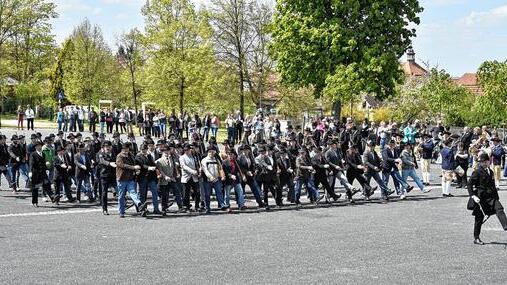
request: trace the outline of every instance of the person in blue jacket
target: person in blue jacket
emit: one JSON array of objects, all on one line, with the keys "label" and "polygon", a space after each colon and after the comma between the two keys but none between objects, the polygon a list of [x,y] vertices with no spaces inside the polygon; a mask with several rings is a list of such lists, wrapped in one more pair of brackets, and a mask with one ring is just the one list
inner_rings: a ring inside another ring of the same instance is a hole
[{"label": "person in blue jacket", "polygon": [[454,171],[456,167],[455,158],[455,150],[451,146],[453,140],[449,139],[442,142],[443,146],[440,152],[442,158],[442,162],[441,166],[442,170],[442,193],[443,197],[454,197],[450,193],[450,189],[451,183],[454,177]]}]

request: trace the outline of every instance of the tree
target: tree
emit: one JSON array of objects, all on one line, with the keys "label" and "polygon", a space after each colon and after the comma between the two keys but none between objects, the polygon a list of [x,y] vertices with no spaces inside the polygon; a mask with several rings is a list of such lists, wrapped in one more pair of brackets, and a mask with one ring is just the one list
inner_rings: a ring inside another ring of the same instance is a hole
[{"label": "tree", "polygon": [[219,59],[233,67],[237,74],[238,78],[238,82],[240,99],[240,110],[241,116],[244,116],[245,102],[244,97],[245,89],[244,85],[248,77],[247,55],[250,51],[256,39],[256,35],[249,18],[253,3],[253,0],[211,0],[211,11],[212,15],[211,22],[215,31],[214,38],[217,55]]},{"label": "tree", "polygon": [[502,62],[498,61],[486,61],[479,66],[478,76],[479,82],[484,94],[478,97],[473,107],[474,123],[477,125],[498,125],[507,123],[505,118],[507,117],[507,88],[506,84],[507,80],[507,61]]},{"label": "tree", "polygon": [[144,71],[146,92],[148,97],[160,105],[178,105],[180,113],[184,113],[185,104],[196,105],[210,93],[214,92],[214,80],[213,76],[216,65],[211,42],[212,31],[206,13],[196,10],[193,4],[188,0],[156,0],[148,2],[142,9],[146,20],[146,35],[144,40],[146,45],[147,59]]},{"label": "tree", "polygon": [[273,39],[271,50],[284,83],[299,87],[314,86],[315,97],[320,97],[323,93],[327,96],[332,96],[337,102],[363,93],[371,93],[380,98],[385,98],[393,94],[396,86],[403,79],[398,60],[411,44],[411,38],[415,36],[415,30],[408,26],[420,23],[418,15],[422,10],[417,0],[368,0],[362,1],[350,0],[342,1],[320,0],[307,0],[295,1],[281,0],[277,2],[273,25]]},{"label": "tree", "polygon": [[64,94],[65,89],[64,88],[64,76],[65,72],[64,67],[64,61],[69,60],[69,56],[74,52],[74,46],[72,40],[68,39],[64,42],[63,47],[60,51],[58,56],[49,75],[50,82],[51,82],[49,95],[56,99],[58,93]]},{"label": "tree", "polygon": [[119,44],[118,53],[117,55],[120,60],[127,68],[129,74],[130,84],[132,88],[132,95],[134,102],[134,106],[136,114],[138,113],[138,96],[140,92],[139,88],[137,87],[136,76],[138,70],[142,63],[141,53],[140,48],[142,35],[137,29],[133,29],[128,33],[123,35],[120,40]]},{"label": "tree", "polygon": [[112,98],[119,94],[110,93],[111,89],[109,87],[119,81],[119,74],[115,68],[117,64],[116,58],[112,55],[103,38],[101,30],[99,26],[92,26],[88,20],[84,20],[80,25],[75,28],[69,39],[72,41],[74,47],[63,67],[66,71],[63,82],[67,97],[71,102],[81,104],[87,104],[89,108],[94,101],[104,94]]}]

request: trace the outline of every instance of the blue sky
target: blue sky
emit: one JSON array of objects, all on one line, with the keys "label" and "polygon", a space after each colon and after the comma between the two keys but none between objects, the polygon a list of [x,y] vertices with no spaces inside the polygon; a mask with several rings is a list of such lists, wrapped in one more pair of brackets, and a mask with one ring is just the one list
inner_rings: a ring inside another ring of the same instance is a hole
[{"label": "blue sky", "polygon": [[[452,76],[458,76],[466,72],[475,72],[480,64],[486,60],[507,60],[507,0],[421,0],[421,5],[426,9],[421,15],[421,25],[417,26],[418,36],[413,41],[417,60],[427,62],[433,67],[437,66],[447,70]],[[140,10],[146,0],[55,0],[60,17],[54,21],[53,26],[57,40],[60,44],[84,18],[88,18],[93,24],[99,24],[102,28],[106,40],[112,49],[116,49],[115,45],[118,35],[134,27],[142,28],[144,23]],[[205,4],[209,0],[194,0],[198,5]]]}]

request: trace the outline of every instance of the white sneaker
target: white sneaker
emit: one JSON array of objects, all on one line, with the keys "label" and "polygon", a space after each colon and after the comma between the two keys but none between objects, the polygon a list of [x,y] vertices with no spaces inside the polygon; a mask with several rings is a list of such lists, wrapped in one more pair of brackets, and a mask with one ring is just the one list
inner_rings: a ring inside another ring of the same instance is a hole
[{"label": "white sneaker", "polygon": [[89,201],[89,197],[88,196],[84,196],[82,200],[83,201]]},{"label": "white sneaker", "polygon": [[401,195],[400,198],[402,200],[406,199],[406,196],[405,195]]},{"label": "white sneaker", "polygon": [[45,197],[41,200],[44,202],[48,202],[48,198]]}]

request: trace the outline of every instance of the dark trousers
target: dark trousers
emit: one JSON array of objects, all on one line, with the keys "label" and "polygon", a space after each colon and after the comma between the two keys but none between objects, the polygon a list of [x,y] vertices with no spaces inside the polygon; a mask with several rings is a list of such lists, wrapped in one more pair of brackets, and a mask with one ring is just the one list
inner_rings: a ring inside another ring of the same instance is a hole
[{"label": "dark trousers", "polygon": [[96,130],[96,123],[94,122],[90,122],[89,125],[89,131],[91,132],[95,132]]},{"label": "dark trousers", "polygon": [[15,185],[14,181],[11,176],[11,173],[5,165],[4,167],[6,168],[2,170],[0,170],[0,180],[2,174],[4,175],[8,183],[10,188],[16,189],[16,183]]},{"label": "dark trousers", "polygon": [[292,177],[289,175],[280,175],[279,180],[280,180],[279,187],[281,188],[280,191],[282,191],[283,187],[286,186],[287,186],[288,190],[287,199],[292,202],[294,202],[294,183]]},{"label": "dark trousers", "polygon": [[281,188],[275,185],[276,183],[272,181],[259,181],[259,187],[262,187],[263,193],[263,198],[265,206],[268,206],[268,196],[270,191],[272,195],[275,200],[276,204],[278,205],[282,204],[282,195]]},{"label": "dark trousers", "polygon": [[[484,218],[484,216],[483,211],[482,211],[478,208],[477,207],[474,211],[475,218],[474,227],[474,238],[479,238]],[[494,205],[493,207],[497,216],[503,228],[503,229],[507,231],[507,218],[505,214],[504,209],[499,200],[495,200]]]},{"label": "dark trousers", "polygon": [[59,196],[61,192],[62,187],[64,190],[65,195],[69,201],[74,199],[73,198],[71,192],[71,184],[70,177],[61,177],[63,178],[59,178],[55,179],[55,191],[57,196]]},{"label": "dark trousers", "polygon": [[334,191],[334,188],[332,188],[328,181],[327,176],[317,175],[315,175],[314,180],[315,187],[318,189],[321,184],[331,198],[336,199],[337,197],[337,196]]},{"label": "dark trousers", "polygon": [[53,199],[53,193],[51,189],[51,185],[48,180],[41,183],[36,183],[38,184],[32,183],[31,193],[32,191],[32,204],[38,204],[38,194],[39,186],[42,184],[43,195],[46,195],[52,199]]},{"label": "dark trousers", "polygon": [[[368,193],[365,193],[371,189],[371,188],[368,184],[366,179],[362,173],[355,171],[350,171],[350,170],[346,172],[346,176],[349,183],[352,184],[353,184],[354,180],[356,180],[359,182],[363,189],[363,193],[366,194]],[[351,192],[346,192],[350,199],[351,197]]]},{"label": "dark trousers", "polygon": [[27,130],[34,130],[34,120],[33,118],[29,118],[28,120],[27,118]]},{"label": "dark trousers", "polygon": [[183,183],[182,185],[184,190],[184,196],[183,205],[188,209],[192,208],[191,207],[190,200],[191,196],[194,201],[195,205],[195,209],[199,208],[200,199],[200,195],[199,182],[194,182],[191,178],[187,183]]},{"label": "dark trousers", "polygon": [[244,189],[244,193],[246,193],[246,189],[245,186],[248,185],[250,189],[250,190],[254,196],[259,206],[262,206],[263,202],[262,203],[262,198],[260,194],[260,189],[258,184],[256,180],[251,176],[247,176],[245,181],[242,182],[242,188]]},{"label": "dark trousers", "polygon": [[159,189],[161,196],[161,203],[162,211],[166,211],[168,208],[169,196],[170,192],[172,192],[179,209],[183,208],[182,201],[181,189],[180,186],[175,182],[170,182],[166,185],[159,185]]},{"label": "dark trousers", "polygon": [[467,172],[468,168],[463,168],[463,166],[460,167],[462,167],[464,171],[464,175],[463,176],[457,175],[457,183],[459,187],[467,187]]},{"label": "dark trousers", "polygon": [[111,122],[107,122],[106,132],[109,133],[109,134],[113,132],[113,123]]},{"label": "dark trousers", "polygon": [[103,211],[107,211],[108,209],[107,200],[108,202],[108,191],[111,187],[117,190],[117,185],[116,181],[112,180],[105,179],[101,179],[100,181],[101,199],[101,203]]}]

